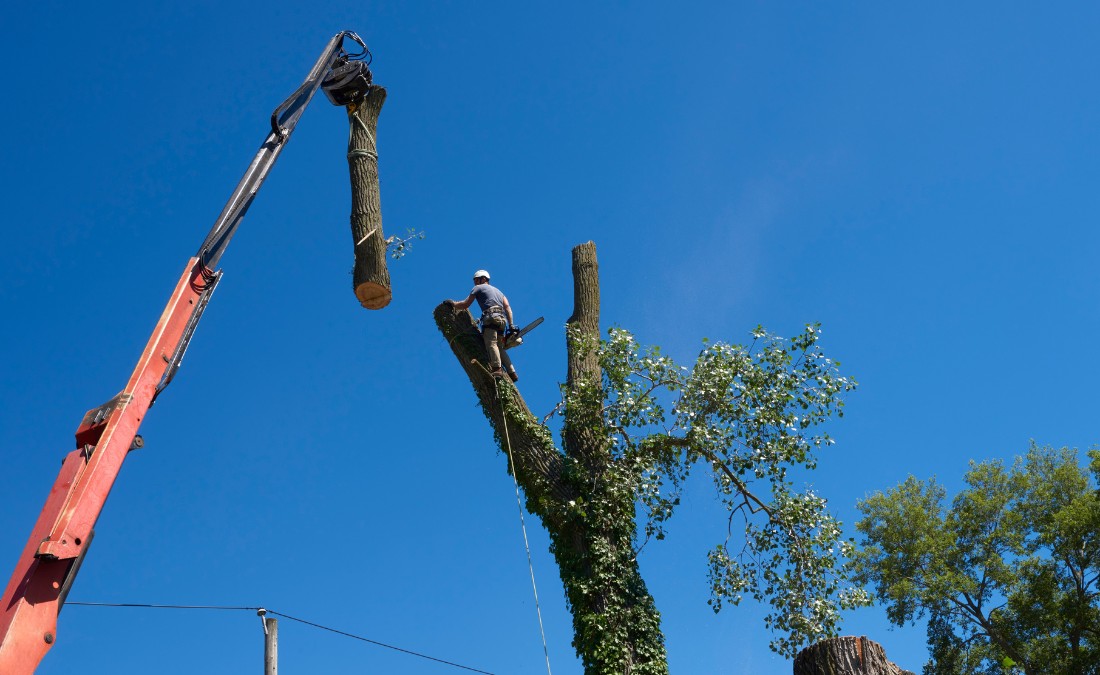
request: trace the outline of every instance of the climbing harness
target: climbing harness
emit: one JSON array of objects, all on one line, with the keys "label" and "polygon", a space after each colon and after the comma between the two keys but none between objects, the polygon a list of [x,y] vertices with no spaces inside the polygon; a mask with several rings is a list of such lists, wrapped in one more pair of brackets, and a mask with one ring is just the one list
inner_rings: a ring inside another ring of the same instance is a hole
[{"label": "climbing harness", "polygon": [[526,529],[517,475],[517,468],[513,458],[506,416],[500,396],[500,384],[502,380],[494,378],[494,385],[497,401],[500,405],[501,417],[503,422],[504,438],[515,489],[517,504],[527,557],[541,636],[547,668],[548,675],[552,675],[546,638],[538,595],[530,547]]}]

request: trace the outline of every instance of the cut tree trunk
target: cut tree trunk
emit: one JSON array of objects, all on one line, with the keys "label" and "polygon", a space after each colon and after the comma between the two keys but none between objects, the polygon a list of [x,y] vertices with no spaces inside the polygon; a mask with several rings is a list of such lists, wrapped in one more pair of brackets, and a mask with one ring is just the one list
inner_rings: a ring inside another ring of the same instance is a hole
[{"label": "cut tree trunk", "polygon": [[480,334],[469,312],[447,301],[434,308],[434,319],[470,381],[502,451],[514,458],[516,479],[525,492],[527,511],[539,517],[550,535],[551,546],[573,618],[574,644],[588,675],[667,675],[668,669],[659,613],[640,573],[634,545],[636,527],[633,493],[623,489],[608,450],[598,409],[602,403],[599,362],[593,351],[599,338],[599,291],[595,247],[590,241],[573,249],[575,296],[574,316],[569,320],[568,375],[571,402],[566,407],[565,435],[568,454],[556,449],[550,430],[531,413],[518,390],[507,380],[494,380],[486,367],[488,359]]},{"label": "cut tree trunk", "polygon": [[589,241],[572,249],[572,268],[574,280],[574,312],[567,322],[567,397],[563,443],[565,452],[571,457],[580,461],[596,476],[608,465],[610,460],[600,412],[603,405],[602,374],[597,349],[600,337],[600,292],[595,243]]},{"label": "cut tree trunk", "polygon": [[[600,302],[600,291],[595,244],[590,241],[573,248],[572,255],[572,268],[574,280],[574,311],[566,325],[584,341],[595,341],[599,340]],[[600,376],[598,355],[595,350],[576,349],[579,345],[571,339],[569,347],[567,382],[570,387],[575,387],[578,381],[595,378],[598,383]]]},{"label": "cut tree trunk", "polygon": [[915,675],[910,671],[904,670],[887,660],[883,646],[865,637],[845,636],[825,640],[806,647],[795,657],[793,669],[794,675]]},{"label": "cut tree trunk", "polygon": [[347,106],[350,128],[348,155],[351,182],[352,208],[350,220],[355,260],[353,275],[353,285],[355,293],[362,306],[368,309],[381,309],[388,305],[393,297],[386,260],[387,247],[382,227],[376,134],[378,118],[386,97],[386,89],[375,84],[364,97]]}]

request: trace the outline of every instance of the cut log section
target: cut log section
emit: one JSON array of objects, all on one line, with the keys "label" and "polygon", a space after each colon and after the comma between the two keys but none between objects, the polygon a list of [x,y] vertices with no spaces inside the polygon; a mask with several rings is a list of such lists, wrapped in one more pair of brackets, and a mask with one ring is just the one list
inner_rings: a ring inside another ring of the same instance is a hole
[{"label": "cut log section", "polygon": [[378,118],[386,96],[386,89],[373,85],[364,97],[347,106],[350,128],[348,158],[351,182],[352,208],[350,220],[354,249],[353,289],[362,306],[368,309],[381,309],[388,305],[393,297],[386,259],[387,246],[382,227],[376,135]]}]

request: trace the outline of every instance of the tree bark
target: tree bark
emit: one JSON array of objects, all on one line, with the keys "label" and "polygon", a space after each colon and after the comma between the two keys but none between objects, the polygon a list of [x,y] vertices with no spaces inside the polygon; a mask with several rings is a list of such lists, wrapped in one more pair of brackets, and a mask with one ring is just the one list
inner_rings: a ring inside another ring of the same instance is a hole
[{"label": "tree bark", "polygon": [[600,415],[603,402],[602,375],[596,348],[599,343],[600,290],[595,244],[590,241],[575,247],[572,251],[572,268],[574,279],[574,310],[567,322],[567,382],[566,423],[563,430],[564,449],[569,456],[581,461],[593,472],[598,474],[607,464],[608,457]]},{"label": "tree bark", "polygon": [[348,158],[351,181],[352,209],[350,218],[355,260],[353,275],[353,289],[362,306],[368,309],[382,309],[390,303],[392,294],[386,258],[387,247],[382,227],[376,135],[378,118],[386,97],[386,89],[376,85],[371,87],[365,96],[347,107],[350,128]]},{"label": "tree bark", "polygon": [[[574,280],[574,310],[566,326],[586,341],[599,341],[600,292],[595,243],[590,241],[572,248],[572,269]],[[571,386],[580,381],[594,378],[598,383],[600,376],[598,354],[593,350],[578,349],[579,345],[571,339],[568,346],[568,358],[567,383]]]},{"label": "tree bark", "polygon": [[845,636],[825,640],[806,647],[795,657],[793,669],[794,675],[915,675],[910,671],[904,670],[888,660],[881,645],[865,637]]},{"label": "tree bark", "polygon": [[489,360],[473,318],[448,300],[434,309],[435,320],[470,381],[501,449],[508,455],[509,440],[517,479],[525,493],[527,511],[539,517],[547,530],[573,618],[574,644],[588,675],[666,675],[668,670],[659,614],[640,574],[634,548],[636,531],[634,495],[616,470],[606,442],[601,419],[601,375],[596,348],[599,336],[599,286],[594,244],[588,242],[573,249],[575,304],[569,327],[567,406],[563,437],[570,451],[564,454],[555,447],[550,431],[530,411],[514,384],[492,378],[486,366]]}]

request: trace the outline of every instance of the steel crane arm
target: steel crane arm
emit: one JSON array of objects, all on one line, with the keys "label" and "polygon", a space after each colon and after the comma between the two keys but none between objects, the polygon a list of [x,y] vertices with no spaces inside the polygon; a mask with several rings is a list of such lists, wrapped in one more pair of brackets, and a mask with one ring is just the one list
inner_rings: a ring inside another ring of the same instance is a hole
[{"label": "steel crane arm", "polygon": [[216,267],[222,253],[239,225],[262,183],[284,147],[306,107],[335,63],[347,56],[342,47],[345,38],[352,39],[366,50],[365,44],[355,32],[345,31],[333,36],[302,85],[271,113],[271,130],[204,241],[197,255],[210,269]]}]

